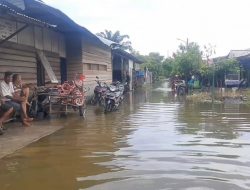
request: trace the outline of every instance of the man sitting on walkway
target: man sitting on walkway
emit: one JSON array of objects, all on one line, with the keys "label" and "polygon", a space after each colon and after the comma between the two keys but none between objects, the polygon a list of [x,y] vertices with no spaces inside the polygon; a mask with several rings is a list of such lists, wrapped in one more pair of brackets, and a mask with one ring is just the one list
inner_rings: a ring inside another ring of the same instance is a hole
[{"label": "man sitting on walkway", "polygon": [[26,110],[23,110],[21,105],[24,101],[26,104],[26,98],[24,97],[18,96],[14,96],[14,88],[12,83],[11,80],[12,73],[10,72],[5,72],[4,76],[4,80],[0,83],[0,94],[8,100],[4,103],[7,105],[13,108],[15,112],[20,112],[22,120],[23,125],[26,126],[30,126],[30,122],[29,124],[30,119],[27,116]]}]

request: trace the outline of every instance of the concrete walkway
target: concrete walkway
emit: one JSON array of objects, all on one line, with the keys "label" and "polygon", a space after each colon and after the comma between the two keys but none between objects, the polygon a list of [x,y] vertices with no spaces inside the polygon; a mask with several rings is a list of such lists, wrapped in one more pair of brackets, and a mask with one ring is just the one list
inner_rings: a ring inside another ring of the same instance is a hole
[{"label": "concrete walkway", "polygon": [[60,126],[47,126],[34,122],[32,126],[30,127],[20,127],[20,123],[11,123],[7,125],[8,128],[3,135],[0,136],[0,159],[34,142],[39,140],[40,139],[53,133],[62,128],[64,127]]}]

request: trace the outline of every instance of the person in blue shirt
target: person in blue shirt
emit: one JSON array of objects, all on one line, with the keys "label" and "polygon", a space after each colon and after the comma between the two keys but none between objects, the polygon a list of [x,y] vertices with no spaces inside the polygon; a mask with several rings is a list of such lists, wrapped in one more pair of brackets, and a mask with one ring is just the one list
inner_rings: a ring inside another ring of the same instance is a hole
[{"label": "person in blue shirt", "polygon": [[195,77],[193,75],[190,80],[188,82],[188,86],[191,91],[193,90],[194,86]]}]

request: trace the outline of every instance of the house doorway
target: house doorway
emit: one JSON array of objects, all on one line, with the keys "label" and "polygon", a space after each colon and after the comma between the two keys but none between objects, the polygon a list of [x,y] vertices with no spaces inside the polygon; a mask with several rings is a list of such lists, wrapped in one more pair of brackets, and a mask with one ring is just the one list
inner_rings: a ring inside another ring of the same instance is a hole
[{"label": "house doorway", "polygon": [[65,58],[60,58],[60,65],[61,79],[61,83],[65,82],[66,80],[67,82],[67,63]]},{"label": "house doorway", "polygon": [[37,86],[45,86],[45,71],[44,67],[41,62],[40,59],[37,59]]}]

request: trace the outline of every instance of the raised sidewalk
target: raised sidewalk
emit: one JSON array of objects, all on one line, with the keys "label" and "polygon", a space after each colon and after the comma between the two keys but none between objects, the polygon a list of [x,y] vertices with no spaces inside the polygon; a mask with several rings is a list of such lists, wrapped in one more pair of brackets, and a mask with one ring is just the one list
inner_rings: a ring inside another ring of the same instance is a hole
[{"label": "raised sidewalk", "polygon": [[64,127],[60,126],[55,126],[45,125],[35,121],[31,127],[20,127],[20,123],[11,123],[7,124],[7,129],[4,134],[0,136],[0,159],[34,142],[39,140],[40,139],[53,133],[62,128]]}]

